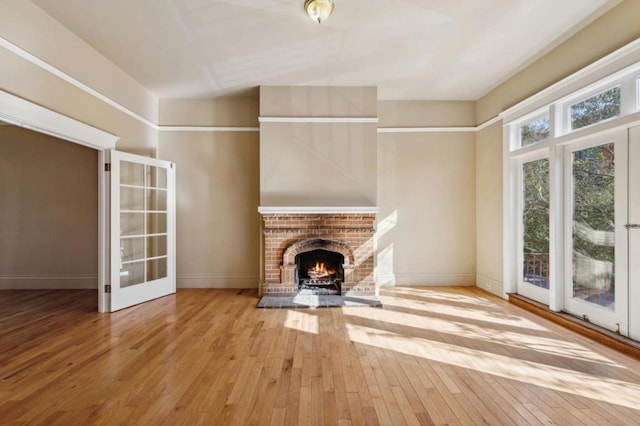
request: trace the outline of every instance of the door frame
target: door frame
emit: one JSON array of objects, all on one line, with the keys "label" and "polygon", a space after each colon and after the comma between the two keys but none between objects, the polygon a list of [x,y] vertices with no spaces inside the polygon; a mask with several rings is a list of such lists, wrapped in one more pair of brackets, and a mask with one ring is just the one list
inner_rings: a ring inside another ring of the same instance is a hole
[{"label": "door frame", "polygon": [[54,111],[48,109],[4,91],[0,89],[0,120],[21,127],[37,132],[53,136],[59,139],[89,147],[98,151],[98,162],[97,166],[98,180],[98,312],[104,313],[109,311],[109,301],[106,295],[106,286],[109,281],[109,268],[107,263],[109,251],[108,246],[109,242],[108,227],[109,219],[105,210],[108,192],[108,180],[105,176],[105,165],[108,161],[107,154],[108,150],[115,149],[119,137]]}]

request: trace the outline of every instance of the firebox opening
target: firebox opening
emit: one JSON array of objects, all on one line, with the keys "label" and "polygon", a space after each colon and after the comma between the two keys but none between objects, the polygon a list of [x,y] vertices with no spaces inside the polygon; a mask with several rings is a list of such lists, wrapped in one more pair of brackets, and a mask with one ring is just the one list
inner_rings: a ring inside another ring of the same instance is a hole
[{"label": "firebox opening", "polygon": [[344,260],[344,256],[340,253],[319,249],[298,254],[295,258],[297,273],[298,292],[301,294],[310,294],[341,295],[341,285],[344,279],[344,273],[343,268]]}]

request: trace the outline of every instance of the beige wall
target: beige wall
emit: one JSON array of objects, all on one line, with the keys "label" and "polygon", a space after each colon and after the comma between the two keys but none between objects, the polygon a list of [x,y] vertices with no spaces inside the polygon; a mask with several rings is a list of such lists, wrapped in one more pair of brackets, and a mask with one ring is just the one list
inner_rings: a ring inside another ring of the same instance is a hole
[{"label": "beige wall", "polygon": [[[375,206],[377,194],[377,123],[266,123],[260,124],[260,205],[265,206]],[[377,92],[374,87],[260,87],[260,113],[262,117],[377,117]]]},{"label": "beige wall", "polygon": [[[96,91],[147,119],[156,122],[158,104],[155,96],[76,36],[30,2],[18,0],[4,0],[0,17],[0,36],[67,74]],[[117,147],[121,150],[146,154],[154,154],[157,144],[157,131],[58,77],[12,52],[0,46],[0,89],[120,137]]]},{"label": "beige wall", "polygon": [[98,206],[97,183],[97,151],[72,143],[13,126],[0,125],[0,289],[26,289],[97,288],[98,234],[97,212]]},{"label": "beige wall", "polygon": [[216,126],[225,127],[229,126],[246,127],[258,127],[259,101],[257,97],[233,97],[212,99],[160,99],[159,104],[159,124],[163,126]]},{"label": "beige wall", "polygon": [[[159,158],[176,162],[177,200],[177,279],[179,287],[257,288],[260,272],[260,219],[257,211],[259,200],[259,134],[255,132],[161,132],[159,144]],[[254,126],[257,121],[257,99],[238,98],[222,100],[165,100],[161,102],[160,114],[163,125],[236,126]]]},{"label": "beige wall", "polygon": [[379,127],[466,127],[468,126],[475,127],[476,123],[476,106],[475,102],[469,101],[390,101],[387,100],[378,102]]},{"label": "beige wall", "polygon": [[[625,0],[602,16],[532,64],[493,90],[477,102],[477,117],[479,124],[492,118],[501,112],[640,37],[640,1]],[[477,263],[478,285],[497,294],[502,294],[503,289],[502,262],[503,257],[502,238],[502,163],[503,137],[501,122],[476,133],[477,152],[476,161],[477,185]]]},{"label": "beige wall", "polygon": [[502,210],[503,206],[502,195],[503,176],[502,171],[502,125],[498,123],[479,131],[476,135],[476,186],[475,190],[477,231],[476,230],[477,252],[477,286],[499,295],[502,295],[503,269],[503,258],[502,254],[503,238]]},{"label": "beige wall", "polygon": [[314,86],[260,86],[260,116],[272,117],[377,117],[377,87],[336,87]]},{"label": "beige wall", "polygon": [[475,232],[475,149],[473,133],[402,133],[402,134],[379,134],[379,174],[378,197],[380,210],[377,228],[377,283],[382,286],[403,285],[475,285],[476,257]]}]

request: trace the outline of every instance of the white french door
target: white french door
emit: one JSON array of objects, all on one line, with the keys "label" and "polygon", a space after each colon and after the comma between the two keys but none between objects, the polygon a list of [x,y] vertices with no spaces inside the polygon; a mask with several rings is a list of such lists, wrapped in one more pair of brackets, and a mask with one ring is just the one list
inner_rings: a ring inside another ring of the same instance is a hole
[{"label": "white french door", "polygon": [[627,227],[629,247],[628,259],[629,273],[629,336],[635,340],[640,340],[640,127],[636,127],[629,130],[629,210],[628,225]]},{"label": "white french door", "polygon": [[526,156],[520,159],[517,180],[520,184],[517,201],[519,216],[517,235],[521,235],[518,245],[518,264],[520,268],[517,281],[518,293],[529,298],[549,306],[550,264],[550,248],[549,244],[550,230],[550,185],[550,165],[548,151],[544,150],[531,155]]},{"label": "white french door", "polygon": [[627,183],[628,175],[627,130],[607,135],[597,135],[565,147],[565,295],[564,310],[611,330],[617,330],[623,335],[628,335],[628,288],[627,249],[627,212],[628,196]]},{"label": "white french door", "polygon": [[176,289],[175,250],[175,168],[173,163],[111,150],[110,155],[111,172],[110,177],[110,294],[110,311],[115,311],[173,293]]}]

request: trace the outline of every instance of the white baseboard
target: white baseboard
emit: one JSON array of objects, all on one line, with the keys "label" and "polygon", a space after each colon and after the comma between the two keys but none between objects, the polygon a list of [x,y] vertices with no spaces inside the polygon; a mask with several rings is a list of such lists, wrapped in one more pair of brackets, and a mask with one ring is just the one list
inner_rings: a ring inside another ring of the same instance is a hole
[{"label": "white baseboard", "polygon": [[376,274],[376,284],[381,287],[406,286],[475,286],[476,282],[476,274],[443,274],[421,273],[399,273],[397,274]]},{"label": "white baseboard", "polygon": [[503,291],[503,287],[502,282],[491,278],[481,274],[477,274],[477,286],[483,289],[500,297],[504,297]]},{"label": "white baseboard", "polygon": [[186,275],[180,276],[177,276],[177,288],[217,288],[222,289],[226,288],[237,289],[243,289],[258,288],[259,276],[245,275]]},{"label": "white baseboard", "polygon": [[55,276],[33,275],[0,275],[0,290],[45,290],[68,289],[98,289],[98,276]]}]

